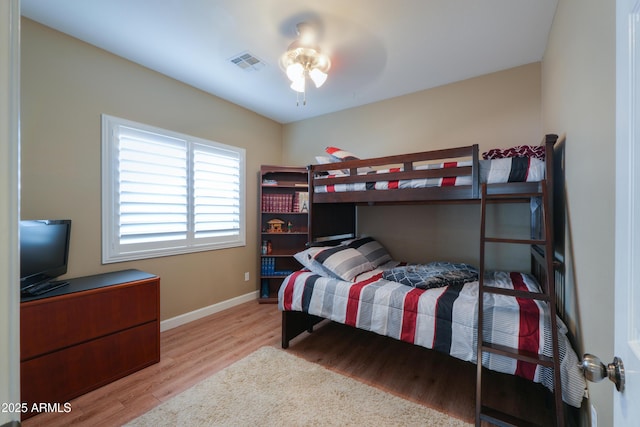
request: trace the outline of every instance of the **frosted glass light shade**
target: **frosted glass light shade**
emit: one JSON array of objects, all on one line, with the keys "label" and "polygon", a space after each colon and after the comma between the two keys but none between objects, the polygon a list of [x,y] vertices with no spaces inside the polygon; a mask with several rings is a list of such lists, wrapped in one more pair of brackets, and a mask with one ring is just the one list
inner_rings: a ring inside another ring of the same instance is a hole
[{"label": "frosted glass light shade", "polygon": [[286,70],[287,77],[293,82],[294,82],[299,79],[304,77],[304,67],[299,63],[294,63],[290,65],[289,65]]},{"label": "frosted glass light shade", "polygon": [[300,93],[304,93],[305,91],[305,77],[303,73],[298,79],[294,80],[290,86],[293,90]]},{"label": "frosted glass light shade", "polygon": [[317,88],[321,87],[325,82],[327,78],[328,75],[320,70],[316,68],[313,68],[309,73],[309,75],[311,79],[314,83],[316,87]]}]

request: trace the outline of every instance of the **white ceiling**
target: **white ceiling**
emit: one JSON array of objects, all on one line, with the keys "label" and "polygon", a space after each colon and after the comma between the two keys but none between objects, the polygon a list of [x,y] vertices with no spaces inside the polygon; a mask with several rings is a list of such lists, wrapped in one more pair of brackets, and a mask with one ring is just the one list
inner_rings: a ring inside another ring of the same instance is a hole
[{"label": "white ceiling", "polygon": [[[282,123],[287,123],[353,107],[541,60],[558,0],[206,0],[21,0],[22,14],[33,20]],[[331,56],[332,65],[327,82],[320,89],[308,89],[306,106],[296,106],[296,97],[278,63],[279,58],[296,36],[296,24],[300,22],[313,22],[320,30],[320,48]],[[267,64],[258,71],[245,71],[230,62],[231,58],[246,51]]]}]

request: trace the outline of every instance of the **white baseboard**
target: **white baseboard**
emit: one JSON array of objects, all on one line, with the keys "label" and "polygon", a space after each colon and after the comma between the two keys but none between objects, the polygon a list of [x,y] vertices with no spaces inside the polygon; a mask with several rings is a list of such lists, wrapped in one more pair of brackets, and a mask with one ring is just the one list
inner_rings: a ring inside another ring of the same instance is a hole
[{"label": "white baseboard", "polygon": [[243,295],[205,307],[168,319],[164,320],[160,322],[160,332],[165,331],[210,315],[249,301],[257,300],[258,296],[258,291],[256,291]]}]

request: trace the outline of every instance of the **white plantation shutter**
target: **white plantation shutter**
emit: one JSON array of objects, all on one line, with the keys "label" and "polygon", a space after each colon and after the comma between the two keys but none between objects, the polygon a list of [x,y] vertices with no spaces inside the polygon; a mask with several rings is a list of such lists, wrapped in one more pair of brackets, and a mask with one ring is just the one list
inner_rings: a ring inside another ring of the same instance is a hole
[{"label": "white plantation shutter", "polygon": [[200,144],[194,144],[193,154],[194,188],[194,237],[198,239],[237,235],[240,230],[240,188],[241,180],[240,159],[238,154],[227,150]]},{"label": "white plantation shutter", "polygon": [[103,115],[103,263],[105,263],[245,245],[244,214],[244,151],[245,150]]},{"label": "white plantation shutter", "polygon": [[188,142],[121,126],[118,138],[118,173],[119,189],[118,194],[119,244],[123,245],[181,240],[187,239],[188,223],[188,160],[187,143]]}]

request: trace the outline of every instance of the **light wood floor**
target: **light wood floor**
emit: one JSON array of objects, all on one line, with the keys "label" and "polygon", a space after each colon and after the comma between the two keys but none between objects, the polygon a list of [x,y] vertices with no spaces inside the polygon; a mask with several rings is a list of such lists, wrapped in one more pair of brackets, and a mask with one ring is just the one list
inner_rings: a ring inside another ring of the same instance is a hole
[{"label": "light wood floor", "polygon": [[[161,362],[71,401],[71,413],[44,413],[23,421],[23,426],[120,426],[263,346],[280,347],[280,333],[281,314],[274,305],[249,302],[162,333],[161,340]],[[325,321],[318,325],[314,334],[305,333],[293,340],[287,351],[338,372],[407,399],[429,406],[469,422],[474,420],[476,366],[432,351],[346,326]],[[498,402],[508,408],[522,408],[512,411],[517,415],[544,425],[550,425],[552,400],[542,387],[518,378],[489,373],[488,402]]]}]

